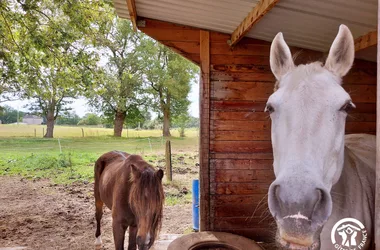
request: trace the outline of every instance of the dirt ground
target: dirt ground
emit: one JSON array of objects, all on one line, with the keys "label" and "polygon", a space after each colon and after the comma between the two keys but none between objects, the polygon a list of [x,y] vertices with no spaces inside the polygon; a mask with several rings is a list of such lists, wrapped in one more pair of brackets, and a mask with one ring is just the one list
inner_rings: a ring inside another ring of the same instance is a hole
[{"label": "dirt ground", "polygon": [[[92,192],[93,188],[93,183],[83,184],[75,184],[66,186],[62,185],[56,185],[46,180],[33,181],[24,179],[20,177],[0,177],[0,248],[7,247],[25,246],[29,249],[68,249],[72,250],[81,249],[94,249],[95,235],[94,201]],[[166,206],[164,210],[164,217],[161,231],[161,235],[166,234],[181,234],[191,226],[191,204],[185,205]],[[102,249],[114,249],[113,242],[111,224],[111,217],[109,209],[105,208],[105,212],[102,221],[102,237],[104,245]]]}]

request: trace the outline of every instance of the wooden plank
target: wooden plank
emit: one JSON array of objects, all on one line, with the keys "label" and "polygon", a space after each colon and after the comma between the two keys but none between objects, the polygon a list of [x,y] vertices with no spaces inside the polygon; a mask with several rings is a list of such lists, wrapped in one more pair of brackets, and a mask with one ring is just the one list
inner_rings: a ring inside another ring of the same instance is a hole
[{"label": "wooden plank", "polygon": [[269,131],[271,126],[271,122],[270,120],[264,121],[244,121],[224,120],[214,120],[212,129],[218,131],[216,130],[233,131],[263,131],[267,130]]},{"label": "wooden plank", "polygon": [[[250,100],[255,101],[266,102],[269,97],[273,92],[274,87],[274,83],[270,82],[246,82],[224,81],[212,81],[214,86],[212,94],[212,97],[216,99],[227,100]],[[343,86],[345,90],[349,93],[354,103],[376,103],[376,85],[358,85],[344,84]]]},{"label": "wooden plank", "polygon": [[232,72],[237,72],[256,73],[271,72],[270,67],[269,65],[265,65],[247,64],[214,64],[216,65],[212,65],[211,70],[213,71]]},{"label": "wooden plank", "polygon": [[272,73],[268,71],[262,72],[249,73],[243,72],[229,72],[217,71],[213,71],[211,75],[211,80],[216,81],[256,81],[269,82],[274,83],[275,81],[274,77]]},{"label": "wooden plank", "polygon": [[[231,35],[229,34],[217,32],[210,31],[210,40],[212,44],[217,43],[221,43],[226,44],[226,41],[230,39]],[[258,44],[269,45],[270,47],[271,42],[266,41],[252,38],[247,37],[243,37],[240,41],[238,47],[239,45],[250,44]]]},{"label": "wooden plank", "polygon": [[200,30],[199,34],[200,42],[200,65],[201,71],[200,94],[200,157],[200,219],[200,231],[212,230],[212,226],[210,222],[210,211],[211,207],[209,195],[210,195],[210,171],[209,167],[210,139],[210,72],[210,43],[209,32]]},{"label": "wooden plank", "polygon": [[215,65],[234,64],[251,64],[269,66],[269,57],[268,55],[264,56],[236,55],[214,54],[215,55],[211,55],[211,64]]},{"label": "wooden plank", "polygon": [[233,111],[248,111],[253,112],[260,111],[264,111],[266,104],[266,102],[262,102],[244,101],[218,101],[212,100],[211,103],[211,108],[212,110]]},{"label": "wooden plank", "polygon": [[212,159],[251,159],[256,160],[260,159],[273,160],[273,156],[272,153],[212,153],[210,154]]},{"label": "wooden plank", "polygon": [[[264,112],[237,111],[217,111],[217,110],[211,112],[211,119],[214,120],[219,120],[242,121],[266,121],[270,120],[270,117],[268,113]],[[347,121],[362,122],[376,122],[376,114],[372,113],[359,113],[355,110],[353,110],[351,114],[350,112],[347,117]]]},{"label": "wooden plank", "polygon": [[252,182],[258,179],[256,171],[247,169],[238,171],[234,170],[216,169],[211,172],[211,177],[210,181],[218,183],[241,182]]},{"label": "wooden plank", "polygon": [[226,195],[231,195],[229,194],[238,195],[243,195],[260,194],[264,194],[268,193],[268,191],[270,184],[268,183],[212,183],[211,186],[211,194]]},{"label": "wooden plank", "polygon": [[376,70],[373,68],[352,68],[349,72],[343,79],[343,83],[346,84],[358,84],[371,85],[375,85],[376,87]]},{"label": "wooden plank", "polygon": [[372,31],[368,33],[355,39],[355,52],[357,52],[367,48],[373,46],[377,45],[377,31]]},{"label": "wooden plank", "polygon": [[[376,176],[375,207],[374,230],[375,228],[374,238],[375,246],[376,250],[380,250],[380,150],[378,150],[376,150]],[[379,37],[377,37],[378,42],[377,45],[377,87],[377,101],[376,105],[377,109],[377,121],[376,132],[380,135],[380,52],[380,46]],[[378,2],[378,32],[380,32],[380,0]],[[376,141],[377,145],[377,149],[380,149],[380,136],[377,135]]]},{"label": "wooden plank", "polygon": [[273,160],[262,160],[242,159],[212,159],[210,163],[211,170],[212,169],[237,169],[241,170],[246,169],[256,169],[254,170],[261,169],[272,169]]},{"label": "wooden plank", "polygon": [[265,131],[211,131],[211,136],[212,140],[217,141],[270,141],[271,137],[271,132],[272,131],[269,130]]},{"label": "wooden plank", "polygon": [[[245,204],[253,206],[256,206],[260,204],[258,203],[266,203],[267,194],[262,194],[242,195],[234,195],[230,194],[232,195],[212,195],[211,194],[210,199],[214,201],[215,206],[218,206],[228,204],[233,204],[236,206],[244,205]],[[266,182],[269,183],[271,182]]]},{"label": "wooden plank", "polygon": [[365,133],[376,132],[376,123],[372,122],[347,122],[346,125],[346,133]]},{"label": "wooden plank", "polygon": [[213,141],[210,146],[210,150],[213,152],[226,153],[271,153],[272,151],[272,146],[270,141]]},{"label": "wooden plank", "polygon": [[223,81],[213,81],[214,86],[212,96],[212,97],[216,99],[227,100],[248,100],[266,102],[271,94],[273,93],[274,87],[274,83],[270,82],[245,82]]},{"label": "wooden plank", "polygon": [[133,26],[133,29],[136,33],[137,29],[137,15],[135,3],[135,0],[127,0],[127,4],[130,18]]},{"label": "wooden plank", "polygon": [[191,42],[185,41],[168,41],[164,43],[166,46],[176,48],[176,49],[189,54],[199,54],[200,50],[200,43],[197,41],[189,41]]},{"label": "wooden plank", "polygon": [[237,46],[233,48],[229,47],[226,43],[214,43],[212,44],[211,45],[211,55],[240,55],[261,56],[268,56],[269,54],[270,49],[270,45],[266,44],[245,44]]},{"label": "wooden plank", "polygon": [[230,46],[233,46],[237,44],[249,31],[253,26],[261,20],[264,15],[274,7],[279,0],[261,0],[249,13],[247,16],[239,25],[234,31],[231,36],[229,43]]},{"label": "wooden plank", "polygon": [[216,120],[224,120],[245,121],[267,121],[271,118],[267,112],[263,112],[237,111],[212,111],[211,114],[211,119]]},{"label": "wooden plank", "polygon": [[[262,228],[242,229],[225,229],[221,230],[221,231],[234,234],[243,236],[244,237],[249,238],[256,241],[257,242],[273,242],[273,239],[275,238],[275,234],[276,230],[275,224],[272,223],[270,226],[266,225],[264,225],[264,223]],[[262,249],[277,249],[277,248],[273,246],[276,246],[276,244],[272,243],[266,247]]]},{"label": "wooden plank", "polygon": [[182,41],[195,42],[199,42],[200,36],[200,32],[199,30],[189,29],[168,29],[150,28],[146,28],[140,27],[140,30],[154,39],[160,41],[160,42],[167,41]]},{"label": "wooden plank", "polygon": [[[268,210],[267,201],[267,197],[266,195],[262,195],[259,200],[258,200],[254,203],[245,204],[241,204],[237,205],[233,203],[225,203],[218,205],[215,206],[214,211],[214,216],[218,218],[227,217],[233,217],[237,215],[242,216],[244,216],[248,218],[254,215],[259,216],[263,214],[266,214]],[[261,198],[261,203],[259,203]]]},{"label": "wooden plank", "polygon": [[252,216],[249,218],[243,217],[239,217],[219,218],[215,220],[215,230],[222,230],[227,229],[231,230],[234,229],[238,229],[251,228],[249,229],[258,228],[263,228],[264,226],[269,224],[273,222],[273,218],[270,216]]}]

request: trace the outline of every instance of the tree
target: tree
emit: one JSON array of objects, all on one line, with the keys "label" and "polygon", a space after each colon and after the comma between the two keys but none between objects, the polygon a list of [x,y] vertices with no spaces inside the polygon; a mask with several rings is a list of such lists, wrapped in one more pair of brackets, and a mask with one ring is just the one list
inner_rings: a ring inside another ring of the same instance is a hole
[{"label": "tree", "polygon": [[56,124],[59,125],[77,125],[80,120],[81,120],[79,116],[76,113],[72,112],[66,111],[61,113],[57,119]]},{"label": "tree", "polygon": [[146,52],[145,56],[144,81],[147,84],[149,93],[153,96],[153,108],[163,120],[163,136],[170,136],[170,126],[172,117],[187,113],[190,102],[187,98],[191,88],[190,84],[198,70],[196,66],[188,60],[173,52],[168,48],[151,40],[147,40],[145,43]]},{"label": "tree", "polygon": [[187,128],[190,121],[190,115],[186,112],[187,113],[183,113],[177,116],[173,119],[173,123],[177,128],[178,126],[179,134],[180,132],[180,137],[185,137],[185,128]]},{"label": "tree", "polygon": [[129,21],[116,18],[109,20],[105,19],[103,23],[99,26],[99,30],[94,37],[96,48],[103,52],[103,57],[107,62],[102,68],[98,75],[98,80],[95,87],[88,92],[89,104],[94,107],[103,112],[108,119],[113,118],[114,124],[114,136],[121,137],[124,123],[131,124],[136,119],[143,117],[148,105],[148,101],[147,96],[143,89],[141,74],[142,57],[141,54],[145,51],[140,41],[147,38],[141,33],[133,32],[131,23]]},{"label": "tree", "polygon": [[87,113],[78,123],[78,125],[97,125],[101,124],[101,119],[98,115],[91,113]]},{"label": "tree", "polygon": [[[90,12],[103,8],[94,1],[64,1],[34,0],[26,1],[2,1],[0,8],[0,13],[7,35],[2,37],[7,49],[3,61],[2,73],[7,72],[5,80],[10,86],[17,81],[19,89],[23,89],[24,97],[36,100],[32,106],[34,110],[38,109],[41,114],[46,117],[47,123],[46,137],[53,137],[54,123],[60,113],[65,110],[65,105],[69,102],[67,98],[78,96],[88,86],[92,79],[92,69],[98,59],[95,53],[86,46],[86,42],[83,38],[89,30],[91,22]],[[87,17],[80,22],[75,18],[79,17]]]},{"label": "tree", "polygon": [[4,106],[0,111],[0,119],[1,123],[6,124],[15,123],[17,122],[17,118],[19,118],[18,122],[19,121],[21,121],[23,116],[24,116],[24,112],[16,110],[9,106]]}]

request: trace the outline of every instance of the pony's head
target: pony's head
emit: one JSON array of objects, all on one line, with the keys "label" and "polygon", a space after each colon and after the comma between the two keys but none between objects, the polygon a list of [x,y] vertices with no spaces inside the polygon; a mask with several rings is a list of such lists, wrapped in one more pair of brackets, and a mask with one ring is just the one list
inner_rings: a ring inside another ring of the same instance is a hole
[{"label": "pony's head", "polygon": [[[153,244],[158,235],[161,225],[164,200],[164,193],[162,185],[163,171],[160,169],[156,171],[149,165],[141,166],[140,167],[134,164],[131,164],[132,174],[131,182],[132,182],[130,195],[129,198],[129,203],[135,216],[138,230],[136,240],[139,250],[148,250]],[[143,161],[146,165],[145,161]]]},{"label": "pony's head", "polygon": [[347,74],[353,64],[354,56],[354,41],[350,31],[346,26],[341,25],[324,64],[317,62],[296,66],[293,61],[290,50],[283,37],[282,33],[278,33],[272,42],[270,54],[270,67],[277,80],[277,90],[269,97],[266,108],[270,115],[272,123],[271,134],[274,158],[273,166],[276,178],[269,188],[268,203],[270,211],[277,223],[277,241],[288,249],[314,249],[319,243],[319,237],[323,226],[331,214],[332,208],[331,188],[339,179],[342,171],[344,160],[344,145],[345,123],[348,109],[355,107],[349,95],[342,87],[342,77]]}]

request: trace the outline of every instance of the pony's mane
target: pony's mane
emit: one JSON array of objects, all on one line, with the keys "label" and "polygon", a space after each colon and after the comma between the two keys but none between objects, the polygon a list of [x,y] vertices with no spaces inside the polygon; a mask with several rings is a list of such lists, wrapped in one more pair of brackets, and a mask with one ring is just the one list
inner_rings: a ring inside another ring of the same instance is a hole
[{"label": "pony's mane", "polygon": [[161,181],[155,174],[153,167],[140,158],[141,160],[136,162],[138,167],[141,171],[138,178],[134,177],[130,178],[132,183],[129,199],[129,203],[134,213],[137,218],[151,216],[148,221],[152,221],[152,224],[148,226],[153,230],[154,234],[154,238],[156,239],[161,228],[162,223],[162,219],[164,199],[164,193]]}]

